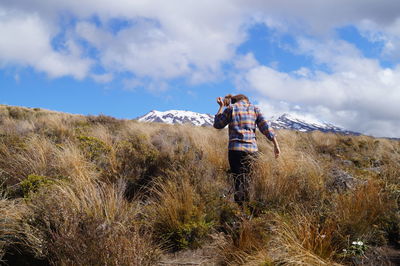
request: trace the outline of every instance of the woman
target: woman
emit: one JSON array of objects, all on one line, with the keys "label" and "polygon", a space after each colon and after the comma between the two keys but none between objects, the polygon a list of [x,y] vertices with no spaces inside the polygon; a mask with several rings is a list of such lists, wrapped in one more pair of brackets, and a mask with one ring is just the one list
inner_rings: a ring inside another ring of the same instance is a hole
[{"label": "woman", "polygon": [[219,106],[218,112],[215,116],[214,123],[214,128],[221,129],[229,124],[229,148],[228,158],[235,185],[235,191],[234,198],[237,203],[242,206],[244,202],[249,201],[249,193],[248,189],[249,185],[248,175],[250,171],[250,164],[251,158],[255,156],[258,150],[256,142],[256,138],[255,131],[257,126],[262,133],[274,144],[274,149],[275,157],[278,158],[280,154],[280,149],[274,132],[257,107],[250,103],[248,99],[245,95],[241,94],[233,96],[229,94],[223,98],[219,97],[216,99]]}]

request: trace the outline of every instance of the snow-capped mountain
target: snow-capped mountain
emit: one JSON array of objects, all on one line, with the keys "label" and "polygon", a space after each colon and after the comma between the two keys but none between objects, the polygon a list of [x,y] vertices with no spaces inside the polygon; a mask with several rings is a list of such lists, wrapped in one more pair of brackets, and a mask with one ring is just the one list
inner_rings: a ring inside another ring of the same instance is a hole
[{"label": "snow-capped mountain", "polygon": [[[324,132],[331,132],[344,134],[359,135],[359,133],[346,130],[337,126],[306,117],[286,113],[274,119],[270,119],[273,129],[286,129],[307,132],[317,130]],[[162,112],[154,110],[136,119],[139,121],[146,122],[157,122],[171,124],[190,124],[198,126],[212,126],[213,124],[214,116],[207,114],[203,114],[189,111],[173,110]]]},{"label": "snow-capped mountain", "polygon": [[153,110],[141,117],[137,118],[138,121],[147,122],[158,122],[170,124],[192,124],[198,126],[213,126],[214,116],[207,114],[203,114],[189,111],[175,110],[171,110],[163,112]]},{"label": "snow-capped mountain", "polygon": [[286,113],[276,118],[271,120],[272,127],[275,129],[286,129],[299,131],[306,132],[318,130],[324,132],[328,132],[339,133],[349,135],[360,135],[360,133],[355,132],[343,129],[343,128],[333,125],[329,123],[323,122],[310,118],[293,114]]}]

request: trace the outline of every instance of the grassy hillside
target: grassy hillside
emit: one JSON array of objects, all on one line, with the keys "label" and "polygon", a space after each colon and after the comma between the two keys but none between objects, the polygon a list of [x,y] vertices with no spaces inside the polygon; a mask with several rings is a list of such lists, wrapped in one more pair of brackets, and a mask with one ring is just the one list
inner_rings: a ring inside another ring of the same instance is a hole
[{"label": "grassy hillside", "polygon": [[102,116],[77,116],[36,109],[0,106],[0,260],[22,265],[35,262],[39,265],[55,264],[104,265],[163,265],[172,253],[193,252],[207,249],[207,261],[219,265],[290,265],[375,264],[390,263],[390,253],[397,253],[400,237],[399,203],[400,189],[400,142],[363,136],[354,137],[320,133],[303,133],[288,131],[278,131],[283,156],[276,161],[273,157],[272,145],[260,135],[258,139],[261,156],[254,162],[251,183],[251,200],[248,207],[242,210],[233,202],[227,160],[227,131],[201,127],[148,124]]}]

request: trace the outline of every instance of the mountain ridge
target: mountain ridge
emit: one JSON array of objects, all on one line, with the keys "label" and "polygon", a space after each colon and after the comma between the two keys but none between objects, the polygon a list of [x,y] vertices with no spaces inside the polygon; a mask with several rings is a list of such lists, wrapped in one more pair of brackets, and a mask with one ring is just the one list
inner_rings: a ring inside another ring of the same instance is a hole
[{"label": "mountain ridge", "polygon": [[[333,124],[303,117],[294,114],[284,113],[276,118],[269,120],[273,128],[278,129],[286,129],[304,132],[308,132],[318,130],[318,131],[327,132],[338,133],[346,135],[361,135],[360,133],[352,131],[333,125]],[[154,122],[170,124],[191,124],[197,126],[213,126],[214,116],[209,114],[203,114],[190,111],[176,110],[160,111],[152,110],[144,115],[135,119],[142,122]]]},{"label": "mountain ridge", "polygon": [[143,122],[157,122],[171,124],[190,124],[198,126],[212,126],[214,117],[209,114],[203,114],[190,111],[176,110],[169,110],[164,112],[155,110],[151,110],[151,111],[144,115],[135,119]]}]

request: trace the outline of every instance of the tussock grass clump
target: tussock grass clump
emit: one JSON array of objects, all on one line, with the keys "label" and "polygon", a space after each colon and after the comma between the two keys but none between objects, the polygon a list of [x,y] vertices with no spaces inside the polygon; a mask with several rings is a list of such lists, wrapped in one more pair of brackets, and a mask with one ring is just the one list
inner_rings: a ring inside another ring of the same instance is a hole
[{"label": "tussock grass clump", "polygon": [[0,176],[6,186],[9,193],[14,196],[24,196],[21,186],[21,182],[32,176],[43,176],[52,179],[67,179],[71,176],[89,176],[96,177],[94,170],[94,166],[79,149],[76,144],[68,142],[61,144],[63,145],[56,144],[43,137],[35,136],[27,138],[7,138],[0,140]]},{"label": "tussock grass clump", "polygon": [[200,198],[186,176],[172,175],[167,181],[159,181],[154,187],[152,191],[156,198],[148,207],[149,220],[157,238],[167,249],[176,250],[187,248],[194,248],[199,247],[210,231],[213,222],[206,220],[206,215],[204,205],[200,200]]},{"label": "tussock grass clump", "polygon": [[252,196],[253,200],[269,208],[273,207],[280,208],[286,208],[295,203],[304,202],[305,205],[319,200],[324,192],[324,166],[307,153],[292,151],[289,150],[283,154],[279,160],[275,160],[268,156],[261,155],[253,164],[252,179]]},{"label": "tussock grass clump", "polygon": [[33,111],[27,108],[10,106],[7,106],[5,107],[8,112],[9,117],[16,120],[27,120],[33,116]]},{"label": "tussock grass clump", "polygon": [[28,138],[5,138],[0,141],[0,162],[1,172],[9,185],[13,185],[23,180],[31,174],[35,174],[45,176],[50,176],[56,173],[54,166],[56,164],[55,157],[56,147],[47,139],[43,137],[33,136]]},{"label": "tussock grass clump", "polygon": [[118,176],[118,177],[125,178],[130,180],[141,179],[151,176],[155,176],[158,172],[157,170],[164,167],[165,163],[160,156],[159,152],[149,141],[148,137],[145,135],[132,135],[116,144],[115,150],[115,154],[113,169]]},{"label": "tussock grass clump", "polygon": [[337,240],[340,242],[335,244],[345,247],[352,241],[360,239],[369,244],[385,244],[386,242],[388,221],[392,219],[397,206],[395,201],[389,197],[388,193],[385,192],[381,184],[372,180],[364,185],[359,187],[354,192],[337,195],[333,202],[331,217],[334,219],[337,225]]},{"label": "tussock grass clump", "polygon": [[269,245],[270,231],[270,219],[266,217],[250,220],[245,217],[236,217],[236,221],[229,228],[229,233],[224,236],[217,236],[217,245],[219,258],[219,263],[223,265],[268,265],[271,261],[270,256],[266,253],[266,249]]},{"label": "tussock grass clump", "polygon": [[36,255],[46,257],[54,264],[68,265],[72,264],[81,265],[92,265],[96,264],[107,265],[152,265],[158,260],[159,254],[158,248],[151,241],[151,231],[144,227],[138,218],[142,214],[138,204],[129,202],[124,199],[123,186],[110,185],[84,180],[76,180],[72,183],[67,185],[63,184],[55,185],[49,190],[33,199],[29,206],[34,212],[34,216],[29,223],[31,231],[36,233],[39,240],[40,238],[41,254]]},{"label": "tussock grass clump", "polygon": [[274,236],[271,245],[271,249],[270,253],[276,263],[292,265],[330,265],[334,264],[334,257],[338,247],[334,245],[334,237],[336,228],[336,224],[319,216],[320,214],[301,209],[297,209],[287,215],[276,215],[273,226]]},{"label": "tussock grass clump", "polygon": [[9,200],[2,195],[0,197],[0,260],[0,264],[3,260],[2,259],[5,253],[8,248],[14,245],[21,244],[21,239],[24,232],[23,224],[22,223],[28,211],[25,205],[20,203],[13,200]]},{"label": "tussock grass clump", "polygon": [[35,130],[35,125],[32,121],[24,120],[15,120],[8,117],[4,118],[0,122],[2,126],[0,129],[0,134],[3,136],[10,136],[14,135],[23,136],[27,136]]},{"label": "tussock grass clump", "polygon": [[48,139],[56,143],[61,143],[65,140],[69,139],[70,140],[72,139],[74,134],[73,129],[73,125],[75,121],[84,120],[84,117],[77,116],[72,118],[66,114],[48,115],[42,114],[44,115],[37,116],[33,121],[35,125],[35,131],[41,135],[44,135]]}]

